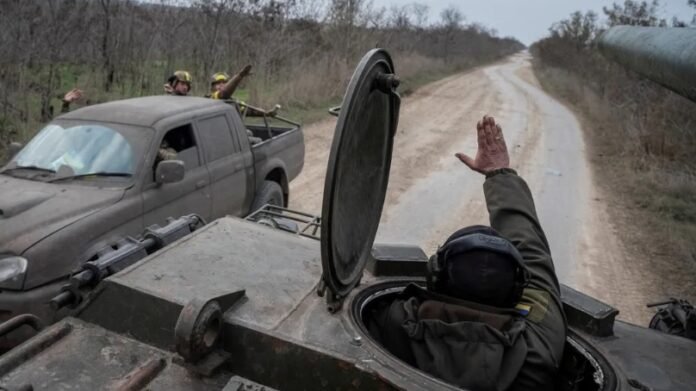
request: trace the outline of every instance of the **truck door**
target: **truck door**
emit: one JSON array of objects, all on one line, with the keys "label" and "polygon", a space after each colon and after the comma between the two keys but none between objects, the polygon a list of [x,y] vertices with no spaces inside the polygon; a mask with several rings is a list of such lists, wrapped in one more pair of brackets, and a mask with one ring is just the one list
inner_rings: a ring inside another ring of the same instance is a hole
[{"label": "truck door", "polygon": [[199,141],[190,123],[175,127],[166,132],[156,148],[160,147],[163,141],[176,151],[176,159],[184,162],[185,168],[184,178],[180,182],[158,185],[154,179],[155,166],[160,161],[156,159],[150,170],[150,174],[146,176],[143,188],[144,222],[145,226],[165,223],[168,217],[176,218],[180,216],[195,213],[209,221],[211,214],[210,179],[202,154]]},{"label": "truck door", "polygon": [[242,216],[245,212],[244,206],[247,190],[247,179],[244,157],[240,150],[239,142],[234,136],[231,125],[224,112],[210,117],[203,118],[196,120],[196,126],[201,139],[211,181],[212,207],[212,217],[216,218],[226,215]]},{"label": "truck door", "polygon": [[248,137],[247,128],[239,115],[238,111],[234,110],[228,113],[228,119],[232,126],[232,131],[235,141],[240,147],[240,153],[243,157],[244,165],[246,174],[246,195],[243,208],[242,206],[243,215],[249,213],[256,195],[257,180],[256,175],[258,175],[256,170],[257,166],[257,161]]}]

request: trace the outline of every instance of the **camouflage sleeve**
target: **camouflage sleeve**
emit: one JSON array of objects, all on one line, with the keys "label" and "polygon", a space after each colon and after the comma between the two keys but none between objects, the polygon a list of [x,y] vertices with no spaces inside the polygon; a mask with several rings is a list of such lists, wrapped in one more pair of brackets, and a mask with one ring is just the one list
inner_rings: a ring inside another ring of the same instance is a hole
[{"label": "camouflage sleeve", "polygon": [[70,111],[70,102],[64,101],[62,101],[61,112],[62,113],[66,113]]},{"label": "camouflage sleeve", "polygon": [[528,351],[524,364],[515,381],[514,389],[553,390],[555,374],[558,370],[563,354],[566,332],[566,322],[562,307],[559,284],[554,267],[548,243],[537,216],[532,195],[525,181],[514,173],[509,171],[499,173],[486,179],[484,189],[491,225],[514,244],[520,252],[531,275],[529,285],[524,290],[520,304],[528,308],[526,339]]},{"label": "camouflage sleeve", "polygon": [[242,109],[246,111],[246,116],[249,117],[263,117],[269,115],[266,111],[248,106],[243,103],[245,102],[242,102]]},{"label": "camouflage sleeve", "polygon": [[525,181],[520,177],[512,172],[503,172],[488,178],[484,184],[484,191],[490,218],[491,226],[512,242],[520,252],[531,274],[530,286],[547,291],[555,296],[560,296],[560,290],[547,240],[537,216],[532,195]]}]

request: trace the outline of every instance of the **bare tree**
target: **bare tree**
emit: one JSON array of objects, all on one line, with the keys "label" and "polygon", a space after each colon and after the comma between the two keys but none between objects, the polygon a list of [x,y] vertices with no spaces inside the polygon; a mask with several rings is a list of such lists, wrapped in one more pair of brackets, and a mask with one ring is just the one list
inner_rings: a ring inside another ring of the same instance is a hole
[{"label": "bare tree", "polygon": [[443,56],[446,61],[450,61],[450,53],[456,33],[461,26],[464,20],[464,16],[458,8],[454,6],[449,6],[440,12],[443,34]]},{"label": "bare tree", "polygon": [[425,4],[419,3],[411,3],[411,12],[413,16],[412,21],[413,19],[413,25],[420,29],[424,29],[428,23],[429,15],[428,17],[429,10],[429,6]]},{"label": "bare tree", "polygon": [[112,17],[113,11],[111,5],[111,0],[100,0],[99,3],[101,6],[103,14],[103,22],[104,24],[102,37],[101,50],[105,75],[104,85],[104,89],[106,92],[110,91],[114,81],[114,75],[115,71],[110,48],[111,34],[112,34],[111,27]]},{"label": "bare tree", "polygon": [[600,29],[597,23],[597,14],[590,10],[584,14],[579,11],[572,13],[569,19],[565,19],[553,24],[551,28],[549,29],[552,35],[570,41],[579,48],[589,46],[595,39]]},{"label": "bare tree", "polygon": [[603,7],[603,11],[607,17],[609,26],[622,25],[653,26],[659,26],[663,27],[667,25],[666,20],[658,17],[657,14],[659,7],[659,0],[653,0],[649,3],[646,1],[625,0],[623,6],[614,2],[611,8]]}]

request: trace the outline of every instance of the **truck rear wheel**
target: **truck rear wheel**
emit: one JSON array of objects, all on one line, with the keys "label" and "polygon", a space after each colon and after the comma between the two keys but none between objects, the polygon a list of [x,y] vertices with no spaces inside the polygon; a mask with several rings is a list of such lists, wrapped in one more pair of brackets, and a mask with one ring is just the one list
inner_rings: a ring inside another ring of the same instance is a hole
[{"label": "truck rear wheel", "polygon": [[281,186],[277,182],[265,180],[262,185],[258,194],[252,206],[251,213],[257,210],[266,204],[269,204],[277,206],[284,206],[284,198]]}]

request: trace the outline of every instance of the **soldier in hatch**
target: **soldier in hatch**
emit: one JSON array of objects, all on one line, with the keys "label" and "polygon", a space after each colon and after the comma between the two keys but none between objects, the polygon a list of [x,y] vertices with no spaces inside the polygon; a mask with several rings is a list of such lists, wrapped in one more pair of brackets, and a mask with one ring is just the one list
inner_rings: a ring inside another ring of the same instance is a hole
[{"label": "soldier in hatch", "polygon": [[563,354],[566,332],[566,321],[560,298],[560,290],[548,244],[537,217],[531,192],[524,181],[509,166],[509,157],[502,131],[493,118],[487,116],[477,125],[478,151],[475,159],[460,153],[456,155],[467,167],[486,176],[484,191],[492,227],[474,226],[461,229],[449,237],[428,262],[428,290],[411,284],[392,302],[373,309],[368,325],[371,334],[396,356],[413,366],[460,387],[472,390],[553,390]]}]

